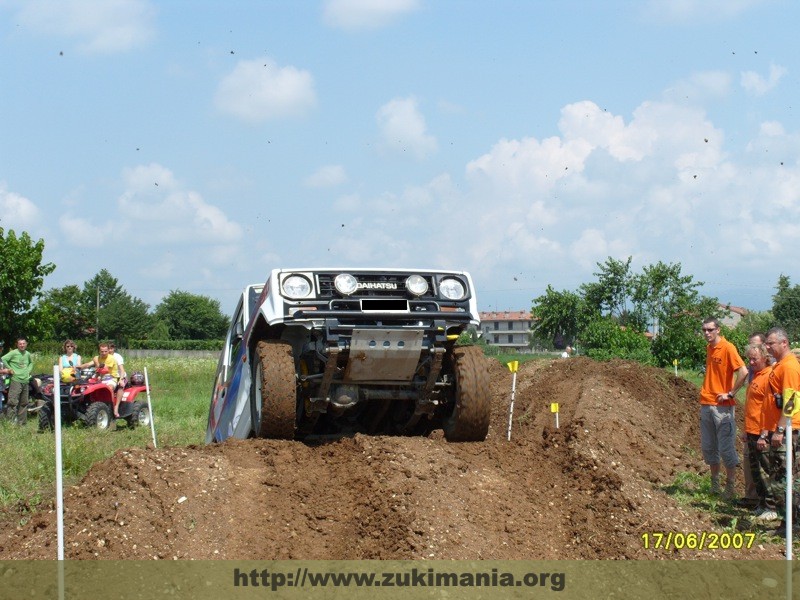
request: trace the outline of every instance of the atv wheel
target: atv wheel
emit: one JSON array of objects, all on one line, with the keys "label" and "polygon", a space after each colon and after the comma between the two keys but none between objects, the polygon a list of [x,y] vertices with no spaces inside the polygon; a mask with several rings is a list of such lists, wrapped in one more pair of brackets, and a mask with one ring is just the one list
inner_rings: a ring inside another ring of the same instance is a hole
[{"label": "atv wheel", "polygon": [[102,430],[107,430],[112,429],[115,425],[115,421],[112,416],[111,406],[103,402],[93,402],[87,409],[84,418],[86,425],[92,427]]},{"label": "atv wheel", "polygon": [[55,423],[52,404],[45,404],[38,410],[38,432],[52,431],[54,429]]},{"label": "atv wheel", "polygon": [[139,425],[147,427],[150,425],[150,419],[151,417],[149,409],[146,403],[137,401],[133,403],[131,414],[126,419],[129,427],[134,428],[138,427]]},{"label": "atv wheel", "polygon": [[253,369],[252,393],[251,394],[253,429],[257,437],[287,439],[293,439],[295,434],[296,413],[297,409],[295,368],[291,345],[278,341],[260,341],[256,348]]},{"label": "atv wheel", "polygon": [[453,442],[470,441],[483,441],[488,433],[490,418],[490,390],[488,370],[482,350],[474,346],[456,347],[453,354],[453,368],[455,379],[454,407],[452,413],[444,422],[444,431],[446,439]]}]

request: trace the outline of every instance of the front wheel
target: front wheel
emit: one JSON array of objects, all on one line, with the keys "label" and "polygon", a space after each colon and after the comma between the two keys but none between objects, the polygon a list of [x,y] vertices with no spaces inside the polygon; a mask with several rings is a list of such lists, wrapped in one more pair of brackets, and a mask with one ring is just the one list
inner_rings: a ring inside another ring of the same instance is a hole
[{"label": "front wheel", "polygon": [[108,430],[113,428],[115,421],[112,416],[111,406],[103,402],[93,402],[87,409],[84,418],[86,425],[101,430]]},{"label": "front wheel", "polygon": [[444,421],[444,433],[447,440],[455,442],[470,441],[482,441],[487,437],[490,420],[490,379],[485,357],[480,348],[473,346],[455,347],[453,354],[453,368],[455,381],[454,405],[451,415]]},{"label": "front wheel", "polygon": [[296,389],[296,378],[293,354],[291,345],[277,340],[259,341],[255,350],[253,364],[253,377],[251,394],[253,430],[256,436],[266,438],[293,439],[295,434],[297,406]]}]

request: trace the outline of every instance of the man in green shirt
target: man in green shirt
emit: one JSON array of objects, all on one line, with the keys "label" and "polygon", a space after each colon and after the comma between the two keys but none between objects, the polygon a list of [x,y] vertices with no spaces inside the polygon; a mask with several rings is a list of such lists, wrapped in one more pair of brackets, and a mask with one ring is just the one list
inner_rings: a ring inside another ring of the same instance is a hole
[{"label": "man in green shirt", "polygon": [[27,340],[20,337],[17,341],[17,347],[3,356],[2,360],[10,371],[11,379],[8,392],[8,400],[7,417],[20,425],[25,425],[27,421],[27,407],[29,396],[29,384],[33,363],[31,355],[27,350]]}]

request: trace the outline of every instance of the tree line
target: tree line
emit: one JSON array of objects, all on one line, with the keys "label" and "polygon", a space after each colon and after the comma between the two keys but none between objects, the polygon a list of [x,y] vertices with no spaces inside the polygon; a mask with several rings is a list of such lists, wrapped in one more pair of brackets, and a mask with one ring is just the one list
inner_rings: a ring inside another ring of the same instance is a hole
[{"label": "tree line", "polygon": [[151,312],[149,304],[127,292],[115,277],[105,268],[81,285],[73,284],[42,291],[45,277],[55,271],[56,265],[43,262],[44,241],[32,239],[26,231],[19,235],[13,231],[0,228],[0,338],[13,345],[15,337],[23,336],[32,341],[73,339],[112,339],[124,347],[131,340],[216,340],[224,337],[230,319],[221,311],[219,301],[209,297],[173,289]]},{"label": "tree line", "polygon": [[[716,298],[702,295],[700,291],[704,283],[682,273],[681,263],[661,263],[645,266],[639,273],[631,269],[632,256],[623,261],[610,257],[603,263],[597,263],[596,281],[580,285],[575,291],[557,291],[548,285],[545,293],[533,300],[532,308],[534,344],[563,348],[567,345],[577,346],[582,353],[598,359],[625,358],[659,366],[670,366],[676,358],[684,368],[695,368],[704,365],[706,342],[700,334],[700,322],[707,317],[723,318],[730,313],[729,307],[721,305]],[[784,327],[792,340],[800,341],[800,285],[792,286],[788,276],[780,275],[771,311],[750,312],[733,328],[723,327],[723,334],[738,347],[743,356],[748,337],[755,331],[764,332],[774,326]]]}]

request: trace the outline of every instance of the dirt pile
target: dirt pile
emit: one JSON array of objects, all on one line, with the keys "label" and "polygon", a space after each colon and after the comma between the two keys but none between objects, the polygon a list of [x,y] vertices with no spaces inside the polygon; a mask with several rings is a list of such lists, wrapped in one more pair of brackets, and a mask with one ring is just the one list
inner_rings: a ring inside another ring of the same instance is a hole
[{"label": "dirt pile", "polygon": [[[493,398],[492,426],[486,443],[450,444],[438,432],[429,438],[356,436],[318,445],[269,440],[247,440],[205,447],[126,450],[95,466],[78,485],[65,491],[65,533],[67,559],[466,559],[781,558],[781,546],[756,542],[749,550],[712,551],[644,549],[643,533],[722,531],[703,513],[678,504],[665,490],[679,472],[705,472],[698,457],[697,388],[662,371],[626,362],[599,363],[577,358],[523,364],[518,375],[512,441],[505,440],[512,374],[492,360]],[[7,526],[0,536],[0,559],[56,557],[56,513],[43,510],[21,527]],[[549,406],[556,401],[560,408],[558,430]]]}]

